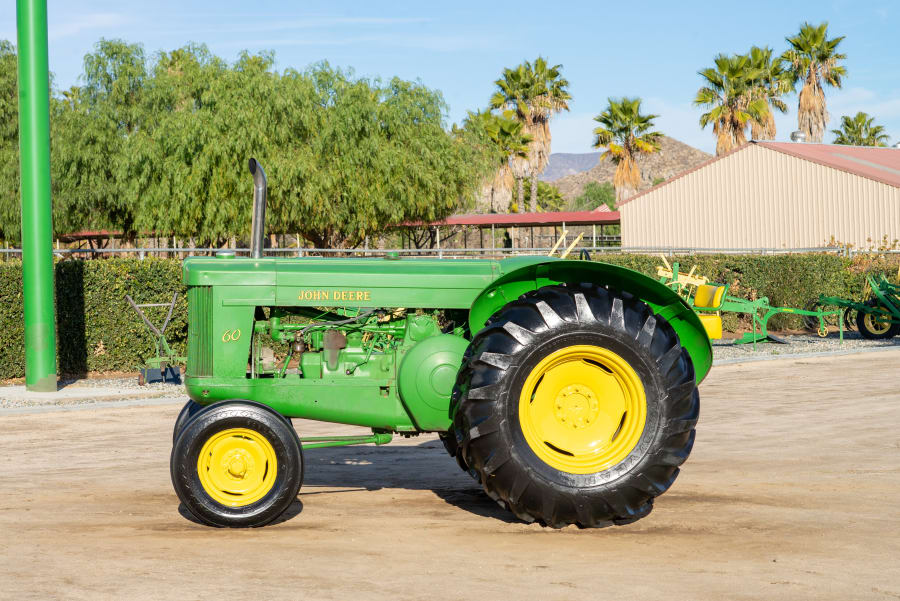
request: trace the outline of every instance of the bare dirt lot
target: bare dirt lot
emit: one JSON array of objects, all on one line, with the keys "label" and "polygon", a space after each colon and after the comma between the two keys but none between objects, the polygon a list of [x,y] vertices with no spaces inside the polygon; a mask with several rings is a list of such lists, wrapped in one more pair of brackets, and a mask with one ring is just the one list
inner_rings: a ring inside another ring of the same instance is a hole
[{"label": "bare dirt lot", "polygon": [[[791,359],[716,367],[703,387],[696,448],[678,480],[649,517],[627,527],[555,530],[520,523],[485,497],[469,477],[458,470],[434,436],[401,440],[383,448],[355,447],[307,451],[306,482],[286,520],[267,528],[241,531],[210,529],[183,516],[169,481],[168,464],[172,425],[180,406],[172,404],[1,415],[4,494],[0,500],[0,599],[428,599],[717,599],[900,599],[900,396],[897,379],[900,350],[835,357]],[[334,434],[348,429],[294,420],[302,434]]]}]

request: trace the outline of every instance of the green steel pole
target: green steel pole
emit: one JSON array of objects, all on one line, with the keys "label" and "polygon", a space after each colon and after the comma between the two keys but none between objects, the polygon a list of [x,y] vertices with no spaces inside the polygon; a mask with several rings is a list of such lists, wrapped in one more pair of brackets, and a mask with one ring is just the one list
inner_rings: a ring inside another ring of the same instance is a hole
[{"label": "green steel pole", "polygon": [[34,391],[56,391],[56,338],[54,314],[54,275],[53,271],[50,172],[49,93],[47,14],[47,0],[17,0],[19,121],[21,201],[26,372],[26,389]]}]

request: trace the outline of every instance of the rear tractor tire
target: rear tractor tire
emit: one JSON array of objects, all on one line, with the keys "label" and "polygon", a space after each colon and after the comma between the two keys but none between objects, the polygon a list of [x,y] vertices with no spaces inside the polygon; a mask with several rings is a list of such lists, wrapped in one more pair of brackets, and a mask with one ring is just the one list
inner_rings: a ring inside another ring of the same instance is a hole
[{"label": "rear tractor tire", "polygon": [[456,410],[453,428],[457,444],[446,445],[457,452],[460,465],[476,472],[487,494],[525,521],[539,521],[554,528],[574,524],[590,527],[630,523],[650,513],[654,498],[669,489],[692,448],[699,411],[699,400],[692,361],[669,323],[631,295],[585,284],[578,286],[548,286],[526,294],[497,312],[471,342],[459,374],[454,395]]},{"label": "rear tractor tire", "polygon": [[226,527],[250,527],[263,526],[278,518],[295,500],[303,479],[303,455],[296,433],[279,414],[263,405],[239,402],[225,402],[209,406],[187,421],[173,445],[170,463],[171,478],[177,495],[186,508],[199,520],[211,526]]}]

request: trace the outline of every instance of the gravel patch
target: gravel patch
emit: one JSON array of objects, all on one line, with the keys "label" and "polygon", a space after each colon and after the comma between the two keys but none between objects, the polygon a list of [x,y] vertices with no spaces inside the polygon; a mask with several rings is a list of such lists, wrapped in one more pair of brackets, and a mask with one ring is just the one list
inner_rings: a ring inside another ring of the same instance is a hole
[{"label": "gravel patch", "polygon": [[734,340],[713,340],[714,364],[732,363],[747,360],[751,361],[756,360],[800,355],[831,354],[845,354],[877,350],[900,349],[900,337],[884,340],[865,340],[856,332],[845,332],[843,341],[840,340],[838,333],[831,333],[824,338],[811,334],[786,335],[776,334],[780,339],[785,340],[786,344],[767,342],[754,344],[734,344]]},{"label": "gravel patch", "polygon": [[0,387],[0,411],[6,412],[37,407],[64,407],[113,403],[127,403],[152,401],[159,402],[167,398],[186,398],[183,386],[179,384],[154,383],[143,386],[138,385],[136,377],[113,377],[115,378],[64,379],[59,381],[56,393],[41,393],[26,391],[24,385],[6,386]]}]

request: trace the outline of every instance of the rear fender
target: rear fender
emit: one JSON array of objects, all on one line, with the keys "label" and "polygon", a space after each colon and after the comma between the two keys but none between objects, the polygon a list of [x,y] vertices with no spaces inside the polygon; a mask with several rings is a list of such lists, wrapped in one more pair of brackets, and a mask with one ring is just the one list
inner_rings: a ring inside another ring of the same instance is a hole
[{"label": "rear fender", "polygon": [[473,335],[482,329],[489,318],[503,306],[528,292],[545,286],[565,283],[575,285],[586,282],[630,293],[647,304],[655,314],[665,318],[675,330],[683,347],[687,349],[692,359],[698,384],[707,376],[712,363],[712,350],[710,341],[698,316],[677,293],[655,280],[638,272],[622,267],[600,262],[566,261],[551,260],[521,267],[499,278],[481,292],[470,307],[469,326]]}]

